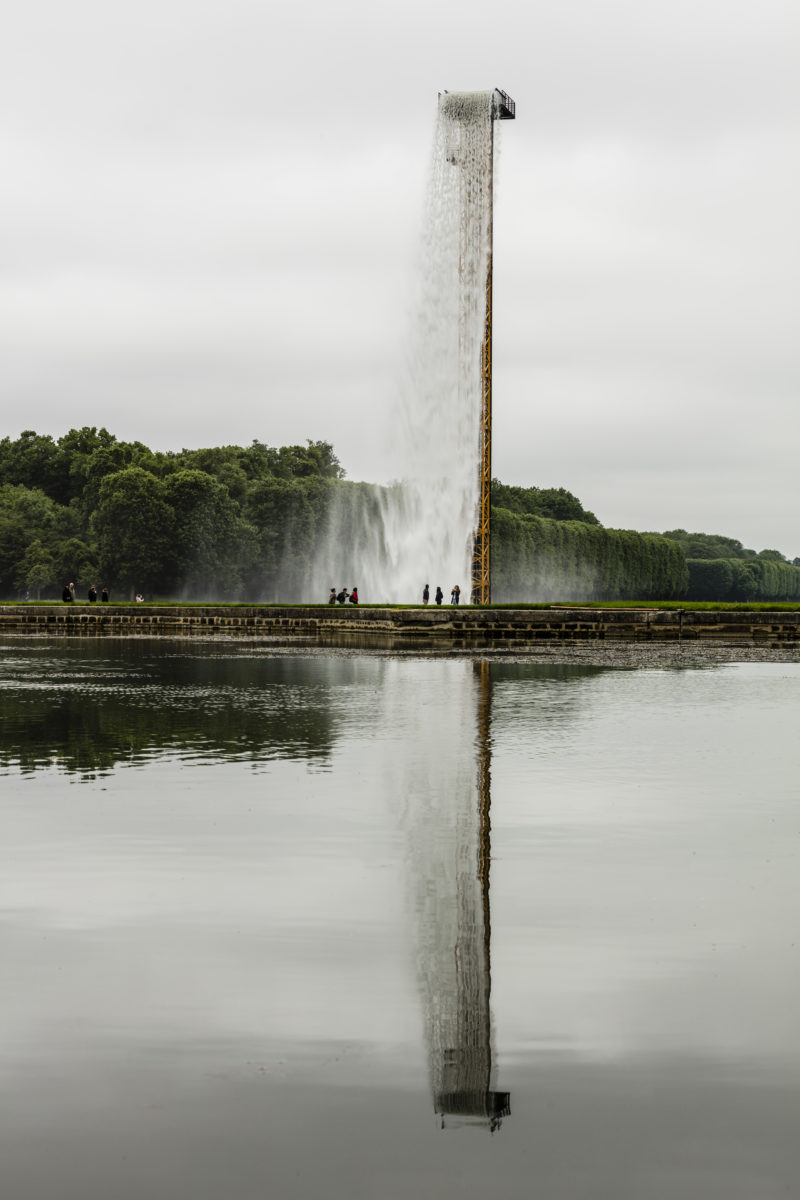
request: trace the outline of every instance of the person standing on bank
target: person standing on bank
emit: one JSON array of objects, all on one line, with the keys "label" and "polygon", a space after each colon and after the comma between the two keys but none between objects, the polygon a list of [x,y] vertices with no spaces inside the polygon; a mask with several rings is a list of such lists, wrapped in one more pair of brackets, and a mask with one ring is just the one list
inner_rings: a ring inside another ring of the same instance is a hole
[{"label": "person standing on bank", "polygon": [[459,604],[460,594],[460,589],[459,585],[454,585],[452,593],[451,599],[451,603],[457,606]]},{"label": "person standing on bank", "polygon": [[62,594],[62,601],[68,603],[73,602],[73,596],[69,584],[65,584]]},{"label": "person standing on bank", "polygon": [[346,601],[348,597],[348,593],[346,588],[342,588],[336,596],[337,604],[343,605]]},{"label": "person standing on bank", "polygon": [[435,601],[437,605],[441,605],[443,598],[443,593],[441,587],[437,585],[435,596]]},{"label": "person standing on bank", "polygon": [[349,599],[350,603],[356,605],[359,603],[357,587],[354,586],[350,595]]},{"label": "person standing on bank", "polygon": [[109,601],[109,595],[107,587],[103,587],[101,594],[101,602],[108,603]]},{"label": "person standing on bank", "polygon": [[88,599],[91,604],[97,601],[97,596],[96,585],[92,584],[88,592]]},{"label": "person standing on bank", "polygon": [[423,590],[422,601],[423,605],[427,605],[429,601],[430,592],[428,583],[425,583]]},{"label": "person standing on bank", "polygon": [[331,587],[328,602],[329,605],[334,605],[336,602],[336,591],[335,587]]}]

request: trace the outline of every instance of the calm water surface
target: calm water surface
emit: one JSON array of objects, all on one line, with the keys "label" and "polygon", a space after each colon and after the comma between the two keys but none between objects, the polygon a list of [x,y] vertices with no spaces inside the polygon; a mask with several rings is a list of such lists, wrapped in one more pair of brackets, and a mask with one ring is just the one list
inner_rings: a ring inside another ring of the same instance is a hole
[{"label": "calm water surface", "polygon": [[0,1052],[0,1190],[12,1200],[338,1198],[563,1197],[572,1200],[768,1200],[800,1192],[800,770],[800,663],[652,669],[278,652],[239,644],[0,642],[0,901],[3,1040]]}]

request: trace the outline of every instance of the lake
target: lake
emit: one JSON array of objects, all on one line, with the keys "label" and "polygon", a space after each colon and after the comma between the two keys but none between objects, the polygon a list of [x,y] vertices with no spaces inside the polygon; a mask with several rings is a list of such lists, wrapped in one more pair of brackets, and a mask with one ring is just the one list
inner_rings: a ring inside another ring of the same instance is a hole
[{"label": "lake", "polygon": [[0,1183],[9,1200],[141,1200],[141,1196],[205,1200],[507,1197],[583,1200],[764,1200],[796,1194],[800,1185],[800,869],[799,662],[663,663],[617,667],[583,662],[322,652],[235,642],[10,639],[0,643],[0,916],[3,931]]}]

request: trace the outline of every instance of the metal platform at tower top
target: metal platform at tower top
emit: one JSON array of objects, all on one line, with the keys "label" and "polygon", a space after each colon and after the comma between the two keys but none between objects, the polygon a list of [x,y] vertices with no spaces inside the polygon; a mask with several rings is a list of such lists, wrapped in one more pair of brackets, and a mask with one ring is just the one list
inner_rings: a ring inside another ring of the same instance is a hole
[{"label": "metal platform at tower top", "polygon": [[494,118],[500,120],[515,119],[515,102],[501,89],[495,88],[493,92],[493,112]]},{"label": "metal platform at tower top", "polygon": [[[492,90],[492,115],[493,119],[502,120],[511,120],[515,119],[515,102],[502,89],[496,88]],[[438,95],[443,96],[452,94],[446,88]]]}]

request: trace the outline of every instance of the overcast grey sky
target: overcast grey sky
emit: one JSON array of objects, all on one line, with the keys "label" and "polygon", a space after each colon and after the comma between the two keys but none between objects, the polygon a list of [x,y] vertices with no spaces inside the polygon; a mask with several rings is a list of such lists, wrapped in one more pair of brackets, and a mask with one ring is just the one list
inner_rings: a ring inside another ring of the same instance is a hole
[{"label": "overcast grey sky", "polygon": [[800,9],[789,0],[513,0],[493,8],[475,0],[313,0],[290,6],[243,0],[142,0],[133,7],[102,0],[29,0],[6,13],[0,52],[0,134],[3,164],[0,283],[0,436],[31,428],[58,436],[74,425],[95,424],[162,449],[259,440],[275,445],[320,438],[332,441],[350,478],[384,481],[395,475],[389,426],[407,339],[438,90],[504,89],[517,101],[517,121],[503,124],[495,210],[494,473],[506,482],[568,487],[609,526],[661,530],[678,526],[739,537],[746,545],[800,555],[800,493],[797,459],[800,82]]}]

